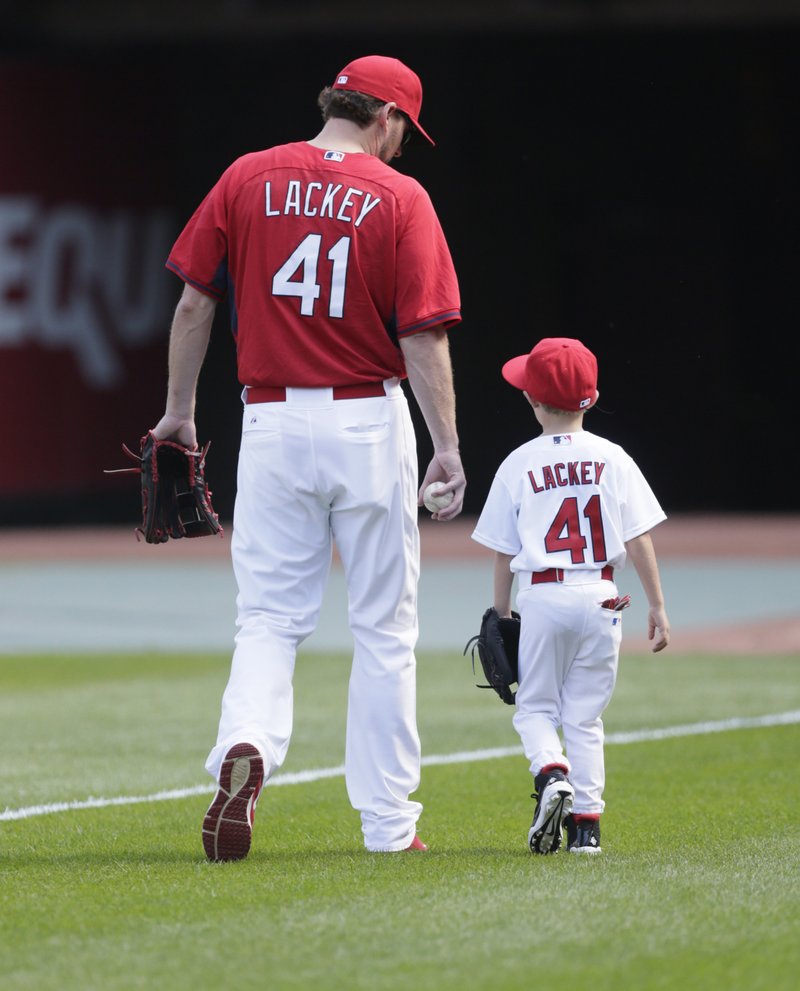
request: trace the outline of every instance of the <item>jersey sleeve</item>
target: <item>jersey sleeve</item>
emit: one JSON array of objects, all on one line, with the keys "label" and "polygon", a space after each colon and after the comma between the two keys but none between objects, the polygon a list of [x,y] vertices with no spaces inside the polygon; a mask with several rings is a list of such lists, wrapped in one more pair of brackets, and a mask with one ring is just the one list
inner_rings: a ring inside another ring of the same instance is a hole
[{"label": "jersey sleeve", "polygon": [[228,245],[226,193],[231,169],[228,169],[199,205],[174,244],[165,266],[192,287],[216,300],[221,300],[225,297],[228,286]]},{"label": "jersey sleeve", "polygon": [[500,476],[496,475],[493,481],[485,503],[474,530],[471,536],[473,540],[501,553],[516,556],[522,549],[517,523],[517,508],[508,487]]},{"label": "jersey sleeve", "polygon": [[405,222],[399,232],[396,256],[396,291],[395,302],[397,335],[401,337],[424,331],[436,326],[447,328],[461,322],[460,293],[452,258],[440,223],[428,194],[418,183],[414,183],[411,195],[404,199]]},{"label": "jersey sleeve", "polygon": [[634,461],[629,457],[627,467],[626,496],[621,508],[623,540],[626,542],[650,530],[665,519],[666,515],[641,471]]}]

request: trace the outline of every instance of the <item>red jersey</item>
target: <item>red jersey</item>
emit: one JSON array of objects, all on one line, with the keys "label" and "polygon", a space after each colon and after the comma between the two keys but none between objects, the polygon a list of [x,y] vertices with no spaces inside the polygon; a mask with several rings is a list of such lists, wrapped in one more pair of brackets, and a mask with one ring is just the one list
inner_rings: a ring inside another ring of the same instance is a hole
[{"label": "red jersey", "polygon": [[461,321],[458,283],[447,244],[428,194],[415,179],[400,173],[370,154],[326,151],[302,141],[242,156],[227,169],[190,219],[168,256],[167,267],[195,289],[221,301],[228,294],[237,349],[239,379],[243,385],[310,387],[338,386],[406,376],[398,339],[437,326],[449,327]]}]

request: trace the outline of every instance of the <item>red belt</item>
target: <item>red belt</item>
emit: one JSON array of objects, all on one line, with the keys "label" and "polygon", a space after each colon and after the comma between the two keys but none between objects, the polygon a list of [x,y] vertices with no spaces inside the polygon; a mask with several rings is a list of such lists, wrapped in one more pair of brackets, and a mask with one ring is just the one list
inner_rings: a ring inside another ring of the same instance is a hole
[{"label": "red belt", "polygon": [[[384,381],[352,384],[332,387],[333,400],[352,399],[385,396]],[[259,403],[282,402],[286,401],[286,388],[282,387],[247,387],[246,401],[248,404]]]},{"label": "red belt", "polygon": [[[538,572],[533,572],[531,584],[535,585],[545,583],[559,583],[564,581],[564,570],[559,568],[552,568]],[[602,580],[613,580],[614,569],[609,565],[605,565],[600,572],[600,576]]]}]

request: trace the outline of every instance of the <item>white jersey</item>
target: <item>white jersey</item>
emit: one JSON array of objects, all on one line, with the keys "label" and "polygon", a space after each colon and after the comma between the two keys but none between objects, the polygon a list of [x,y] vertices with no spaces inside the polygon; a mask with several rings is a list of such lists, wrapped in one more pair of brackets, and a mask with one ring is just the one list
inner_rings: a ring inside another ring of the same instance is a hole
[{"label": "white jersey", "polygon": [[569,434],[541,435],[513,451],[500,465],[471,538],[493,550],[513,556],[511,571],[530,572],[555,568],[569,570],[595,570],[604,566],[623,567],[626,559],[625,542],[646,532],[666,518],[649,485],[631,457],[620,446],[585,430]]}]

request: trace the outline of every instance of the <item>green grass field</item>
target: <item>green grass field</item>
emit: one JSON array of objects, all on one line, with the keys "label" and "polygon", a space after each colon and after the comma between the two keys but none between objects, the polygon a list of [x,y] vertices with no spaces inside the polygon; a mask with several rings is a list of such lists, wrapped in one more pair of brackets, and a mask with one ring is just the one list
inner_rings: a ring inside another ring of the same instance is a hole
[{"label": "green grass field", "polygon": [[[602,855],[533,857],[526,850],[532,787],[523,756],[425,767],[418,798],[426,805],[419,831],[431,848],[428,854],[368,855],[340,777],[267,789],[259,804],[252,854],[239,864],[208,864],[202,852],[199,827],[211,794],[9,818],[11,812],[54,803],[152,794],[210,784],[202,765],[214,737],[229,656],[0,657],[0,815],[0,913],[0,988],[4,990],[147,989],[500,989],[534,990],[538,985],[601,989],[794,989],[798,979],[798,765],[800,726],[796,723],[609,745]],[[605,721],[608,734],[800,710],[798,659],[686,657],[623,656],[617,691]],[[468,660],[457,655],[419,655],[419,723],[426,756],[518,745],[509,710],[490,692],[476,691]],[[285,773],[341,765],[348,658],[306,655],[297,662],[295,734]]]}]

